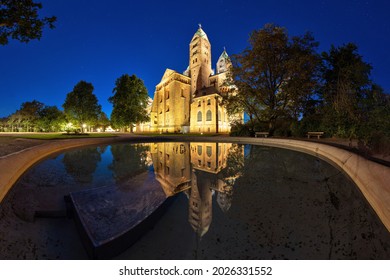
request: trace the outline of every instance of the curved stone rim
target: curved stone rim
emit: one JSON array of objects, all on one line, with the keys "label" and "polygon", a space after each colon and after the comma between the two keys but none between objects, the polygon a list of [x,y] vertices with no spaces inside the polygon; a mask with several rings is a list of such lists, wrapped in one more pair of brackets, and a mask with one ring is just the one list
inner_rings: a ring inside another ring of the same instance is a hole
[{"label": "curved stone rim", "polygon": [[55,140],[14,153],[0,158],[0,203],[8,192],[16,182],[30,167],[52,154],[60,152],[65,150],[84,146],[115,143],[122,142],[161,142],[172,141],[195,142],[225,142],[243,144],[263,145],[293,150],[313,155],[329,162],[344,171],[358,187],[389,232],[390,232],[390,184],[390,167],[388,167],[364,158],[352,152],[339,148],[321,143],[290,139],[259,138],[237,137],[223,137],[217,136],[213,137],[203,136],[198,137],[184,136],[168,136],[160,137],[148,136],[119,135],[119,137],[111,138],[74,139],[62,140]]}]

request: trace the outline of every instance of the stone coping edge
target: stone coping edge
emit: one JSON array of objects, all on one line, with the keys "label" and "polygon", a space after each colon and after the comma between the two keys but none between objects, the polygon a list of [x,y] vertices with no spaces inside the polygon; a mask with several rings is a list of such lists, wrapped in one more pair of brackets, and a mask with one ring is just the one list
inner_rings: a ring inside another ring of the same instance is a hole
[{"label": "stone coping edge", "polygon": [[316,156],[327,161],[342,170],[352,179],[379,217],[390,233],[390,167],[368,160],[352,152],[332,146],[320,143],[289,139],[258,138],[238,137],[206,137],[168,136],[158,137],[123,135],[118,137],[108,138],[73,139],[61,140],[52,140],[37,146],[32,147],[16,153],[0,158],[0,203],[21,175],[25,172],[33,165],[39,161],[50,155],[64,150],[83,146],[116,143],[117,142],[164,142],[168,141],[197,142],[228,142],[242,144],[249,144],[269,146],[299,151]]},{"label": "stone coping edge", "polygon": [[31,166],[50,155],[64,150],[88,145],[107,144],[111,143],[115,141],[113,138],[92,138],[88,139],[78,139],[56,140],[48,140],[48,142],[19,151],[2,157],[0,159],[0,203],[11,188],[23,173],[27,171]]}]

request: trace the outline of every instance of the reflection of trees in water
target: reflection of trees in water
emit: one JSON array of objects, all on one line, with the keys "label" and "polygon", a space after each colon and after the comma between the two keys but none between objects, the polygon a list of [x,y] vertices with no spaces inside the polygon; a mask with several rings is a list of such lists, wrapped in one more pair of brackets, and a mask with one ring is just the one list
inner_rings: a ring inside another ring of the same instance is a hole
[{"label": "reflection of trees in water", "polygon": [[219,192],[217,194],[217,202],[222,212],[226,213],[230,209],[232,202],[233,195],[233,191],[229,191],[231,192],[227,192],[223,193]]},{"label": "reflection of trees in water", "polygon": [[217,202],[220,207],[222,211],[226,213],[230,208],[232,203],[233,195],[233,187],[236,181],[242,174],[244,166],[244,145],[232,144],[233,145],[229,148],[226,160],[226,167],[222,169],[218,176],[223,182],[223,189],[217,193]]},{"label": "reflection of trees in water", "polygon": [[252,169],[262,170],[256,173],[256,177],[263,180],[282,183],[283,181],[307,183],[315,181],[316,182],[322,181],[339,174],[341,172],[336,168],[330,168],[328,163],[313,156],[301,152],[271,147],[261,146],[251,146],[250,153],[245,159],[245,167],[243,171],[245,175],[250,174]]},{"label": "reflection of trees in water", "polygon": [[90,148],[81,149],[70,151],[65,153],[62,161],[66,170],[66,172],[72,176],[76,182],[83,183],[91,183],[93,180],[93,174],[97,168],[98,164],[101,160],[101,154],[104,152],[101,147],[92,147]]},{"label": "reflection of trees in water", "polygon": [[149,150],[149,146],[139,144],[137,145],[124,144],[122,145],[111,145],[111,151],[113,158],[112,164],[109,165],[109,169],[113,171],[114,177],[117,183],[119,183],[143,172],[147,170],[148,166],[147,157],[147,153]]},{"label": "reflection of trees in water", "polygon": [[233,145],[229,148],[227,157],[226,162],[226,167],[221,171],[220,175],[222,179],[226,184],[226,185],[231,187],[233,186],[236,179],[242,175],[242,173],[244,166],[244,145],[232,144]]}]

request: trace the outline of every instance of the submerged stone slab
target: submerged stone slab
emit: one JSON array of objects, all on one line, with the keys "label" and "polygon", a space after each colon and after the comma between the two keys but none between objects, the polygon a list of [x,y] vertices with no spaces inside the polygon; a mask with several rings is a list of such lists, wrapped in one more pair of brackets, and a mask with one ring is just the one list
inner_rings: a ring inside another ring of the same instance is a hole
[{"label": "submerged stone slab", "polygon": [[146,172],[138,175],[132,180],[118,186],[103,187],[71,193],[69,197],[74,214],[75,219],[85,247],[90,257],[96,259],[105,259],[110,258],[122,252],[135,242],[156,223],[170,203],[172,198],[167,198],[159,183],[153,179],[154,175],[150,172]]}]

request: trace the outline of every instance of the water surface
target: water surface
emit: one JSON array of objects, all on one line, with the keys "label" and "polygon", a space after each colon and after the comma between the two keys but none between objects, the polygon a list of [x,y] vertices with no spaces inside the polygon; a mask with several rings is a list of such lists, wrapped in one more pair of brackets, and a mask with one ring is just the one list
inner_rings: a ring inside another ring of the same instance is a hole
[{"label": "water surface", "polygon": [[342,172],[324,161],[309,155],[293,151],[269,147],[220,143],[152,143],[148,144],[117,144],[72,150],[49,158],[30,169],[17,183],[0,206],[0,259],[80,259],[87,258],[73,220],[66,217],[66,208],[63,198],[68,193],[108,186],[123,192],[140,189],[145,179],[152,184],[159,184],[166,197],[176,196],[175,201],[157,223],[135,244],[116,258],[123,259],[390,259],[390,235],[353,182]]}]

